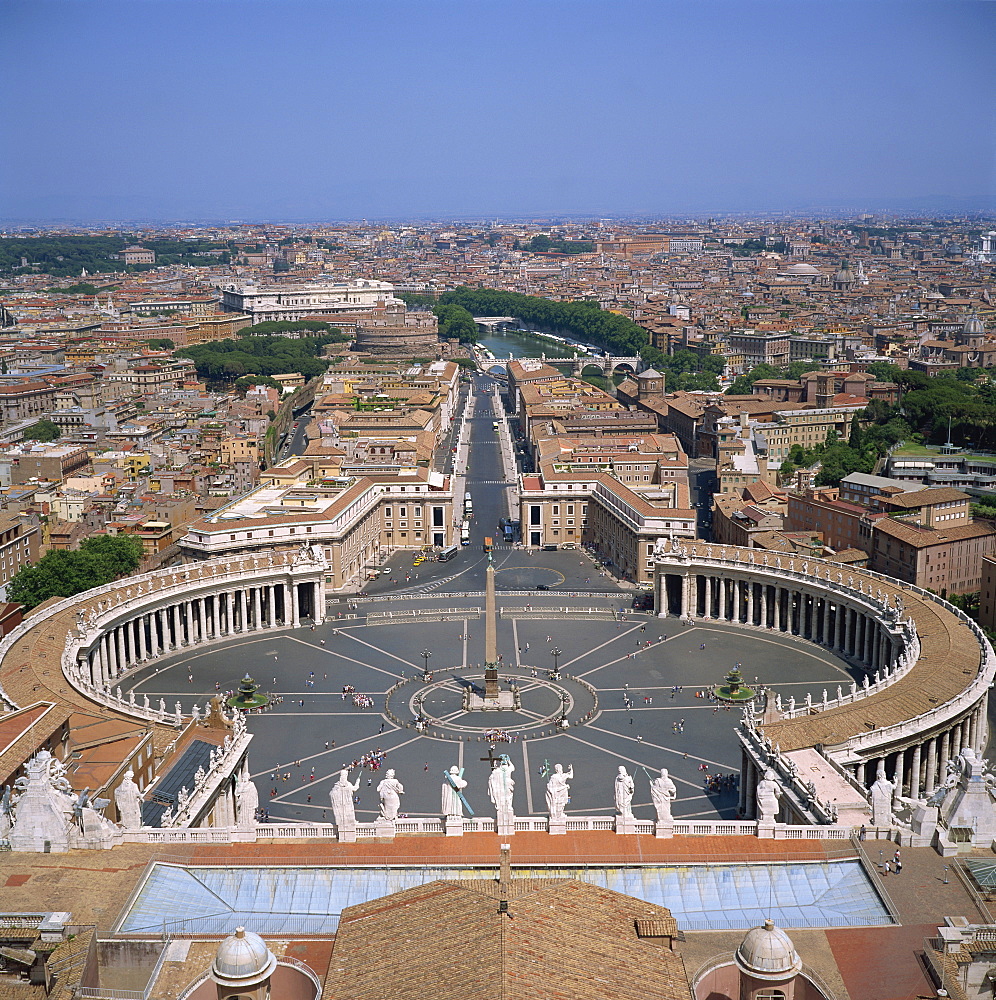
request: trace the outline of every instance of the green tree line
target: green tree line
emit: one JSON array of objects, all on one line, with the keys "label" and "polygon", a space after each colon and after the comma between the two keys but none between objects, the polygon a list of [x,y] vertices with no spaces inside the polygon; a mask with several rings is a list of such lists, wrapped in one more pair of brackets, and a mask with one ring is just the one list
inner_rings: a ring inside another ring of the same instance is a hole
[{"label": "green tree line", "polygon": [[590,241],[556,239],[542,234],[532,238],[527,245],[526,249],[536,252],[552,252],[573,255],[587,253],[593,253],[596,245]]},{"label": "green tree line", "polygon": [[252,374],[267,376],[299,371],[308,378],[324,373],[331,363],[321,357],[323,348],[328,344],[345,342],[351,339],[348,333],[332,332],[316,336],[307,336],[294,339],[278,336],[247,336],[241,331],[238,338],[187,347],[174,352],[192,359],[200,376],[212,381],[228,381]]},{"label": "green tree line", "polygon": [[[89,273],[102,273],[126,270],[146,270],[153,266],[183,264],[204,266],[230,262],[230,248],[227,243],[203,239],[185,240],[157,238],[114,236],[81,236],[0,237],[0,274],[20,274],[38,271],[61,277],[78,275],[84,266]],[[113,256],[137,242],[157,253],[157,265],[140,265],[126,266]],[[28,267],[22,267],[22,257],[28,261]],[[223,251],[217,256],[207,251]]]},{"label": "green tree line", "polygon": [[143,547],[140,539],[127,535],[105,535],[84,540],[77,551],[57,550],[50,552],[33,565],[23,567],[12,579],[8,588],[8,600],[23,604],[29,610],[52,597],[71,597],[88,589],[106,584],[137,569],[143,556]]}]

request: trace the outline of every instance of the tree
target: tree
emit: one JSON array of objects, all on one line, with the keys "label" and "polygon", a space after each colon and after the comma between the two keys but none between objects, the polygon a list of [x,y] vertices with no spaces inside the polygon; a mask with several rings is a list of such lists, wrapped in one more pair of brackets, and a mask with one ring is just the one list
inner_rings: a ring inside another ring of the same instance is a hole
[{"label": "tree", "polygon": [[279,257],[273,260],[273,272],[275,273],[286,272],[290,270],[290,266],[287,260],[282,257]]},{"label": "tree", "polygon": [[140,539],[127,535],[105,535],[88,539],[82,543],[77,551],[59,550],[50,552],[36,563],[22,568],[13,578],[8,587],[8,599],[24,605],[29,610],[52,597],[71,597],[88,589],[105,584],[134,571],[139,565],[144,551]]},{"label": "tree", "polygon": [[175,342],[168,338],[152,338],[145,342],[151,350],[174,350],[176,346]]},{"label": "tree", "polygon": [[273,388],[282,393],[283,387],[281,383],[271,377],[263,375],[250,374],[237,379],[235,383],[235,388],[243,393],[254,386],[264,386]]},{"label": "tree", "polygon": [[36,440],[42,442],[51,442],[57,440],[61,435],[61,428],[51,420],[46,418],[42,418],[36,422],[33,426],[24,432],[24,439]]}]

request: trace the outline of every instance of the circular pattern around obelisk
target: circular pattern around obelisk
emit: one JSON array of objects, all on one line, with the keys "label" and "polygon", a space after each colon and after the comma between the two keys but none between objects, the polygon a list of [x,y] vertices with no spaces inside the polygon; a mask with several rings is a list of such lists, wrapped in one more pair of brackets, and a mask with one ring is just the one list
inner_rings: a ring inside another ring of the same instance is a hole
[{"label": "circular pattern around obelisk", "polygon": [[466,708],[468,695],[476,695],[483,701],[485,682],[483,673],[458,671],[454,669],[445,676],[427,683],[420,678],[408,678],[387,693],[384,711],[394,724],[415,729],[423,735],[443,739],[468,739],[499,731],[520,736],[545,736],[590,722],[598,714],[598,699],[594,687],[561,672],[558,681],[540,675],[500,675],[499,686],[509,694],[517,694],[515,708]]}]

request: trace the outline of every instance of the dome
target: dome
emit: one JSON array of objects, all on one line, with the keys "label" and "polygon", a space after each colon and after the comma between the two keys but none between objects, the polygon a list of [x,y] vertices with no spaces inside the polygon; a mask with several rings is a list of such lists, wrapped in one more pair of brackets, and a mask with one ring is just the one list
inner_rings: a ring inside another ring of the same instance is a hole
[{"label": "dome", "polygon": [[763,926],[754,928],[749,931],[740,945],[735,955],[736,964],[742,971],[755,978],[765,980],[778,980],[789,979],[801,970],[802,963],[791,940],[783,930],[777,928],[769,918]]},{"label": "dome", "polygon": [[238,927],[234,933],[228,937],[220,944],[211,968],[211,978],[221,985],[250,987],[261,982],[270,976],[277,964],[277,960],[261,937],[256,933],[247,931],[242,927]]},{"label": "dome", "polygon": [[977,314],[973,312],[966,320],[963,327],[963,333],[975,335],[984,335],[986,331],[985,325],[979,318]]},{"label": "dome", "polygon": [[821,272],[815,267],[809,264],[800,262],[789,266],[778,272],[783,275],[802,276],[820,276]]}]

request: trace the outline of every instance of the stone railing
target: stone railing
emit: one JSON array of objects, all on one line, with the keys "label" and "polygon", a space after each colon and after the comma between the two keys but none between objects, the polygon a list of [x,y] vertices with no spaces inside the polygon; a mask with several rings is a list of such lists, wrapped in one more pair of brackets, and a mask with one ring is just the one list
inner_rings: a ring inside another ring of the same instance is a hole
[{"label": "stone railing", "polygon": [[[164,844],[188,843],[192,844],[304,840],[337,841],[334,823],[259,824],[248,830],[221,827],[165,829],[145,828],[125,834],[125,841]],[[757,836],[757,821],[693,820],[676,817],[673,822],[673,835],[678,836]],[[774,828],[774,839],[795,840],[849,840],[855,832],[853,828],[839,825],[796,825],[777,823]],[[444,835],[447,829],[442,817],[407,817],[395,821],[395,836]],[[566,831],[614,831],[616,826],[615,816],[568,816],[566,820]],[[493,816],[463,817],[462,824],[463,833],[496,833],[498,824]],[[515,832],[549,832],[549,821],[546,816],[517,817],[515,821]],[[357,823],[356,839],[384,838],[384,830],[375,823]],[[636,835],[655,836],[656,820],[639,818],[634,821],[633,831]],[[869,829],[866,834],[873,837],[876,831]]]},{"label": "stone railing", "polygon": [[190,793],[184,786],[178,794],[178,806],[171,825],[176,826],[188,826],[194,823],[217,796],[221,785],[230,779],[236,767],[246,753],[253,735],[247,731],[244,717],[241,712],[235,711],[233,732],[227,735],[219,752],[212,754],[211,765],[208,771],[199,770],[195,779],[194,789]]},{"label": "stone railing", "polygon": [[[741,730],[741,738],[762,768],[772,768],[784,790],[791,795],[800,810],[812,816],[819,825],[835,825],[837,816],[832,802],[824,802],[816,795],[815,786],[808,786],[790,759],[783,757],[779,750],[752,725],[750,716],[745,714]],[[862,789],[862,794],[866,799],[868,793]]]},{"label": "stone railing", "polygon": [[477,606],[468,608],[438,608],[377,612],[369,612],[364,622],[368,625],[396,624],[403,622],[426,622],[452,620],[457,620],[465,618],[480,618],[483,610]]}]

